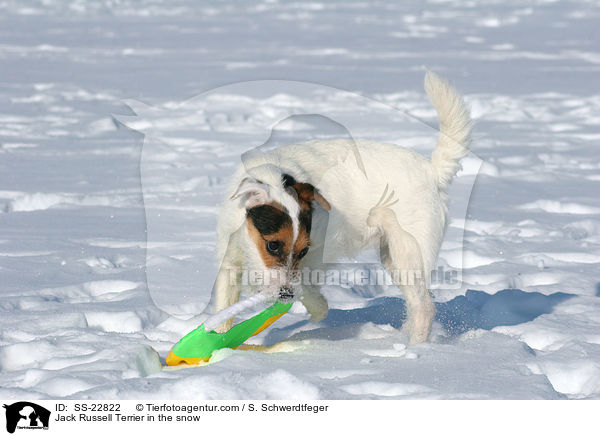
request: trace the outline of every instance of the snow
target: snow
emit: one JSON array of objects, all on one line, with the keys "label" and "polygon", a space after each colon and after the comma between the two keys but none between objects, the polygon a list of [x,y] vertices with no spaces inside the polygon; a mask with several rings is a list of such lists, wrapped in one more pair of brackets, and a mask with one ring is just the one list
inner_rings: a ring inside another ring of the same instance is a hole
[{"label": "snow", "polygon": [[[197,8],[191,0],[155,1],[141,5],[135,1],[9,0],[0,3],[0,344],[0,398],[20,400],[51,398],[123,399],[600,399],[600,165],[598,155],[600,95],[596,85],[600,60],[597,2],[496,1],[476,2],[296,2],[278,1],[220,2]],[[321,324],[309,324],[303,309],[297,306],[252,342],[268,346],[265,350],[219,350],[209,365],[175,370],[161,368],[172,345],[207,317],[205,310],[216,271],[215,234],[217,207],[241,154],[268,141],[270,146],[298,140],[350,136],[397,143],[429,156],[435,139],[436,114],[421,89],[425,66],[449,78],[465,95],[476,123],[473,147],[451,189],[451,221],[437,265],[460,273],[458,285],[434,287],[437,315],[430,343],[409,346],[400,328],[406,308],[396,289],[349,283],[325,288],[332,310]]]}]

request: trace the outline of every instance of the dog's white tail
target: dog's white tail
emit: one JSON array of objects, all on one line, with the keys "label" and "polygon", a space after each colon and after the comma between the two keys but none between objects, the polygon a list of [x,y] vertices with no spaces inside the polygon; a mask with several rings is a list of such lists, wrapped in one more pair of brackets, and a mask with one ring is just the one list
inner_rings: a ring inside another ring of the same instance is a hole
[{"label": "dog's white tail", "polygon": [[431,160],[434,168],[438,175],[440,188],[445,189],[459,169],[459,160],[469,152],[470,135],[472,124],[468,109],[461,95],[445,80],[433,72],[427,71],[424,86],[429,98],[437,112],[440,124],[440,132],[436,147],[432,154]]}]

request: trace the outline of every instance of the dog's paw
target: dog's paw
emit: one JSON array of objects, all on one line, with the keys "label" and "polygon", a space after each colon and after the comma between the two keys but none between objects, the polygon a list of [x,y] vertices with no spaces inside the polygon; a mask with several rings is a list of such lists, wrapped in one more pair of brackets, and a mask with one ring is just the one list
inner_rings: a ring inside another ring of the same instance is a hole
[{"label": "dog's paw", "polygon": [[309,312],[310,316],[311,316],[309,320],[312,323],[317,323],[325,319],[328,313],[328,307],[327,307],[323,310],[321,310],[313,312]]},{"label": "dog's paw", "polygon": [[233,327],[234,319],[232,318],[223,323],[214,330],[218,333],[224,333],[231,329]]},{"label": "dog's paw", "polygon": [[310,316],[310,322],[316,323],[322,321],[327,315],[329,310],[327,300],[319,293],[313,292],[303,294],[300,300],[307,310]]}]

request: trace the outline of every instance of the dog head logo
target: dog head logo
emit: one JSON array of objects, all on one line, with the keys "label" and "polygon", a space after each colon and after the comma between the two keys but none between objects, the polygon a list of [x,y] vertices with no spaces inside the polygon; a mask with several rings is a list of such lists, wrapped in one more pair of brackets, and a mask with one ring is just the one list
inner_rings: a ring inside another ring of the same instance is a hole
[{"label": "dog head logo", "polygon": [[14,433],[17,428],[22,429],[48,429],[50,416],[51,412],[45,408],[34,403],[28,402],[17,402],[10,405],[4,405],[6,417],[6,428],[9,433]]}]

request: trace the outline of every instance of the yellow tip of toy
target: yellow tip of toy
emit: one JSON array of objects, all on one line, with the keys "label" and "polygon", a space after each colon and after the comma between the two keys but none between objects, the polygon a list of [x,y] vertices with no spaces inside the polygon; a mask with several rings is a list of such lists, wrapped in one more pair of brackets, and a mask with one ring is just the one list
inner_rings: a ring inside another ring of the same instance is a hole
[{"label": "yellow tip of toy", "polygon": [[206,363],[210,359],[206,358],[206,359],[194,357],[182,357],[178,356],[171,350],[166,358],[166,363],[168,366],[189,365],[199,365],[202,363]]}]

